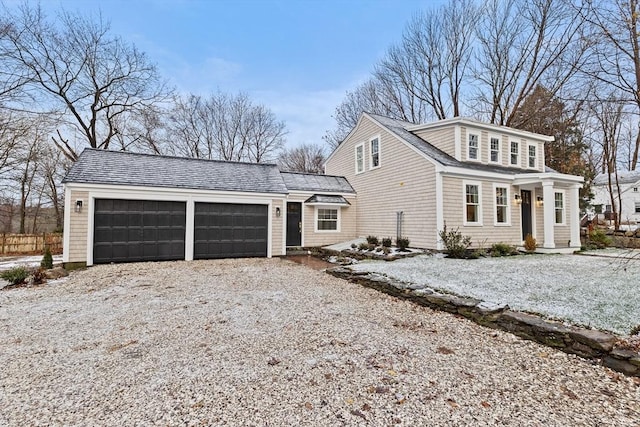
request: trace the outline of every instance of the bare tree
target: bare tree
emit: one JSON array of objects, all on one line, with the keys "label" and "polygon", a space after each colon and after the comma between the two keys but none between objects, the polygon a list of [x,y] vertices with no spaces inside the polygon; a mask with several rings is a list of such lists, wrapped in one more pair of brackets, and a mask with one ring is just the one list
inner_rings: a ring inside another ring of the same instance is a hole
[{"label": "bare tree", "polygon": [[472,0],[451,0],[449,4],[416,15],[408,25],[399,44],[390,48],[385,56],[374,68],[372,77],[353,91],[347,92],[345,99],[335,110],[336,128],[323,137],[334,149],[355,125],[360,115],[364,111],[415,123],[423,122],[428,119],[440,119],[460,115],[462,110],[461,96],[464,85],[470,78],[469,69],[474,39],[474,26],[467,23],[477,21],[479,10]]},{"label": "bare tree", "polygon": [[605,98],[599,99],[590,104],[591,116],[594,122],[592,138],[595,139],[594,143],[598,146],[600,166],[600,171],[607,176],[607,187],[609,195],[614,222],[615,229],[618,229],[621,219],[621,195],[618,169],[618,155],[623,126],[627,114],[624,109],[624,104],[613,93]]},{"label": "bare tree", "polygon": [[196,95],[176,97],[173,108],[169,111],[166,138],[169,142],[165,143],[165,150],[170,153],[189,157],[238,161],[263,162],[273,160],[275,153],[282,147],[286,133],[286,128],[284,122],[277,120],[274,113],[263,105],[255,105],[246,94],[231,95],[219,91],[206,98]]},{"label": "bare tree", "polygon": [[56,25],[46,17],[39,6],[32,7],[25,3],[15,13],[5,7],[0,22],[0,28],[6,28],[4,36],[0,38],[0,52],[1,68],[9,70],[15,86],[20,82],[23,91],[30,96],[31,102],[21,107],[25,109],[56,111],[61,114],[66,125],[59,126],[53,141],[72,162],[77,158],[79,148],[71,142],[76,135],[92,148],[108,149],[113,138],[119,131],[115,123],[121,116],[139,111],[163,99],[168,92],[155,67],[141,51],[119,38],[109,34],[109,25],[99,17],[94,20],[64,11],[60,13]]},{"label": "bare tree", "polygon": [[263,105],[253,106],[244,125],[247,129],[247,157],[249,161],[254,162],[261,163],[274,160],[274,154],[283,147],[286,133],[286,127],[284,122],[278,121],[274,113]]},{"label": "bare tree", "polygon": [[[639,29],[640,11],[640,3],[636,0],[585,0],[589,7],[583,11],[583,16],[591,25],[592,32],[591,37],[598,41],[594,48],[594,54],[591,61],[583,69],[590,77],[594,78],[616,90],[621,94],[620,102],[629,103],[635,107],[636,114],[640,114],[640,33]],[[636,132],[634,145],[631,156],[631,170],[635,170],[637,166],[640,147],[640,132]]]},{"label": "bare tree", "polygon": [[490,123],[510,126],[519,107],[538,85],[542,85],[554,96],[558,95],[576,73],[579,67],[583,64],[588,43],[581,35],[584,21],[568,0],[491,0],[485,4],[482,18],[477,26],[478,48],[474,64],[474,75],[478,83],[476,97],[477,107]]},{"label": "bare tree", "polygon": [[281,170],[286,171],[312,173],[320,174],[324,172],[323,167],[326,157],[322,146],[315,144],[304,144],[290,149],[283,149],[278,158],[278,164]]}]

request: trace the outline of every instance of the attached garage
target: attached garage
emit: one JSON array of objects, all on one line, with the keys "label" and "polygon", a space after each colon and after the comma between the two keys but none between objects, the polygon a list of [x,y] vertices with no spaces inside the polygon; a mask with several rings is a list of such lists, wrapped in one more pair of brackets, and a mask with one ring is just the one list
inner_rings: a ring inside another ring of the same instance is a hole
[{"label": "attached garage", "polygon": [[181,260],[185,258],[186,202],[141,200],[103,199],[94,199],[94,220],[93,263]]},{"label": "attached garage", "polygon": [[194,234],[194,259],[205,259],[239,257],[267,257],[268,235],[268,205],[219,203],[201,203],[195,203]]},{"label": "attached garage", "polygon": [[[63,264],[71,268],[103,263],[280,256],[286,254],[287,201],[302,203],[314,194],[326,194],[356,196],[345,178],[313,175],[281,173],[276,165],[185,158],[93,149],[84,149],[63,180],[65,188],[65,210]],[[307,236],[306,242],[344,241],[353,238],[351,222],[346,214],[342,216],[342,230],[313,232],[314,217],[301,213],[295,230],[304,231],[303,222],[308,222],[313,234],[322,234],[322,241]],[[305,243],[304,232],[298,240],[298,245]],[[291,183],[291,193],[284,177]],[[356,212],[351,204],[346,210]]]}]

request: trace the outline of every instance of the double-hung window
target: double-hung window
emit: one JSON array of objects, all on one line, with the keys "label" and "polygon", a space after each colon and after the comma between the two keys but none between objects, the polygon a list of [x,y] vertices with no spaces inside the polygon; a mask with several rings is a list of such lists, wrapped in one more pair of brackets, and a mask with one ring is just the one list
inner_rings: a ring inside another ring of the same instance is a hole
[{"label": "double-hung window", "polygon": [[640,202],[635,202],[635,213],[640,213]]},{"label": "double-hung window", "polygon": [[466,183],[464,187],[465,189],[465,224],[481,224],[480,215],[480,184],[474,184]]},{"label": "double-hung window", "polygon": [[554,196],[555,208],[555,224],[560,224],[558,225],[564,224],[565,216],[564,193],[560,192],[555,192]]},{"label": "double-hung window", "polygon": [[360,144],[355,147],[355,164],[356,174],[364,171],[364,144]]},{"label": "double-hung window", "polygon": [[478,160],[479,158],[479,138],[477,134],[469,134],[468,139],[468,159],[471,160]]},{"label": "double-hung window", "polygon": [[376,168],[380,166],[380,141],[378,137],[376,137],[370,140],[370,169]]},{"label": "double-hung window", "polygon": [[491,137],[490,140],[490,162],[496,163],[500,163],[500,139],[497,137]]},{"label": "double-hung window", "polygon": [[529,145],[528,148],[528,167],[531,168],[536,168],[537,166],[537,150],[535,145]]},{"label": "double-hung window", "polygon": [[496,225],[501,224],[508,224],[509,222],[508,217],[509,219],[508,211],[509,213],[509,200],[508,191],[507,187],[503,187],[495,186],[495,221]]},{"label": "double-hung window", "polygon": [[338,231],[338,208],[317,208],[316,213],[317,211],[317,231]]},{"label": "double-hung window", "polygon": [[515,141],[511,141],[510,144],[510,165],[515,166],[519,166],[519,143]]}]

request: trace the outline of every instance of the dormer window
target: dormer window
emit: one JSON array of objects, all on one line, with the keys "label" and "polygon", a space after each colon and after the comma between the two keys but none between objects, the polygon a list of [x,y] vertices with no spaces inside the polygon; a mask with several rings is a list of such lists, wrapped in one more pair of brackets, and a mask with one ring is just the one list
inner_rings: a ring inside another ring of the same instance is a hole
[{"label": "dormer window", "polygon": [[471,160],[478,160],[479,158],[479,138],[477,134],[469,134],[468,139],[468,159]]},{"label": "dormer window", "polygon": [[510,165],[515,166],[519,166],[519,143],[515,141],[511,141],[510,146]]},{"label": "dormer window", "polygon": [[529,145],[528,148],[528,167],[531,168],[536,168],[537,166],[537,150],[535,145]]},{"label": "dormer window", "polygon": [[500,150],[500,138],[498,137],[491,137],[490,140],[490,162],[495,163],[500,163],[501,161]]}]

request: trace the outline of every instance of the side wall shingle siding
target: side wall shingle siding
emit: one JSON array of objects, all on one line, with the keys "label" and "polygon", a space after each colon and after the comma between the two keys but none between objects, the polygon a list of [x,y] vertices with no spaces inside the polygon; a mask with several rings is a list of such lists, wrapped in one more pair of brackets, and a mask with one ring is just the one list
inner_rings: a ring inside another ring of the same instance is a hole
[{"label": "side wall shingle siding", "polygon": [[69,213],[70,217],[69,244],[69,262],[73,263],[76,262],[86,262],[87,246],[88,221],[89,201],[89,193],[85,191],[71,191],[71,200],[75,201],[78,200],[83,200],[83,205],[82,212],[78,213],[71,209]]},{"label": "side wall shingle siding", "polygon": [[[410,239],[412,246],[429,248],[435,247],[437,235],[436,228],[435,166],[418,153],[366,117],[363,117],[358,128],[340,146],[326,165],[326,173],[345,176],[357,193],[357,235],[363,237],[370,235],[396,238],[397,212],[402,210],[404,217],[402,234]],[[380,134],[381,163],[379,168],[370,169],[369,138]],[[355,174],[355,146],[364,142],[365,150],[365,171],[359,174]]]}]

